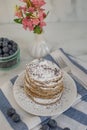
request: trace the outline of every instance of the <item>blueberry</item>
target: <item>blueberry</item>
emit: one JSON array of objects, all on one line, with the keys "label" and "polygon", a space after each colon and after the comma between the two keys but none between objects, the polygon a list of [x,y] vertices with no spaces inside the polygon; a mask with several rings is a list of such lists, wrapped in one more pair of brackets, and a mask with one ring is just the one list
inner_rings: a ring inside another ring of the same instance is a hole
[{"label": "blueberry", "polygon": [[3,42],[1,40],[0,43],[0,47],[2,47]]},{"label": "blueberry", "polygon": [[3,47],[3,52],[6,53],[9,51],[8,47]]},{"label": "blueberry", "polygon": [[57,126],[57,122],[55,120],[51,119],[50,119],[47,124],[52,128],[56,128]]},{"label": "blueberry", "polygon": [[2,37],[1,36],[0,41],[3,41],[5,39]]},{"label": "blueberry", "polygon": [[11,49],[12,49],[12,45],[10,44],[8,44],[8,48]]},{"label": "blueberry", "polygon": [[70,130],[70,128],[66,127],[64,128],[62,129],[64,130]]},{"label": "blueberry", "polygon": [[3,56],[4,57],[8,57],[10,55],[8,53],[4,53]]},{"label": "blueberry", "polygon": [[9,55],[13,55],[14,53],[13,49],[12,51],[11,49],[9,52]]},{"label": "blueberry", "polygon": [[4,41],[6,41],[8,44],[9,40],[8,38],[4,38],[3,42]]},{"label": "blueberry", "polygon": [[20,120],[20,116],[19,115],[15,113],[12,117],[12,120],[15,122],[19,122]]},{"label": "blueberry", "polygon": [[15,109],[13,108],[9,108],[7,111],[7,115],[11,117],[12,116],[15,114]]},{"label": "blueberry", "polygon": [[18,43],[16,43],[12,40],[10,40],[8,44],[8,47],[14,51],[15,53],[17,50],[17,46],[18,48],[17,44]]},{"label": "blueberry", "polygon": [[17,43],[15,42],[13,42],[13,46],[17,47]]},{"label": "blueberry", "polygon": [[42,130],[50,130],[50,127],[46,124],[42,126],[41,129]]},{"label": "blueberry", "polygon": [[2,54],[2,49],[0,47],[0,54]]},{"label": "blueberry", "polygon": [[14,43],[13,39],[12,41],[11,39],[9,42],[10,45],[13,45]]},{"label": "blueberry", "polygon": [[13,49],[16,49],[17,51],[17,43],[13,42]]},{"label": "blueberry", "polygon": [[3,41],[2,45],[3,47],[8,46],[8,42],[7,41]]},{"label": "blueberry", "polygon": [[12,49],[15,53],[17,51],[17,47],[15,46],[14,45]]}]

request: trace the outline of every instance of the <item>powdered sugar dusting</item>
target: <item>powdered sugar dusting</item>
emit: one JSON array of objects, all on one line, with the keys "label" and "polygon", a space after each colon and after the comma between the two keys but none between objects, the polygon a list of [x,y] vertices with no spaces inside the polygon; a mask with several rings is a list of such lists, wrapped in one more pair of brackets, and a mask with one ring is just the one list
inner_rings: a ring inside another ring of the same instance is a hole
[{"label": "powdered sugar dusting", "polygon": [[36,59],[29,64],[28,65],[27,67],[29,74],[30,77],[36,80],[42,81],[46,81],[47,80],[48,81],[54,78],[53,77],[55,78],[53,79],[60,77],[61,73],[61,72],[58,66],[52,62],[44,59]]}]

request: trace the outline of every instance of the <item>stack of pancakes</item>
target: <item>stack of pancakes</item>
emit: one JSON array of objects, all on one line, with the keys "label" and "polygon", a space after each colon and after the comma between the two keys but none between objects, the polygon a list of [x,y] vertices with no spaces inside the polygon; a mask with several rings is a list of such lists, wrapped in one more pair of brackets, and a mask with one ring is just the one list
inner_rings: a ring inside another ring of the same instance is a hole
[{"label": "stack of pancakes", "polygon": [[27,94],[31,99],[37,103],[45,105],[48,104],[54,103],[58,100],[59,100],[63,92],[63,75],[61,71],[57,65],[50,61],[43,59],[37,59],[33,60],[30,64],[29,63],[26,67],[24,82],[24,89]]}]

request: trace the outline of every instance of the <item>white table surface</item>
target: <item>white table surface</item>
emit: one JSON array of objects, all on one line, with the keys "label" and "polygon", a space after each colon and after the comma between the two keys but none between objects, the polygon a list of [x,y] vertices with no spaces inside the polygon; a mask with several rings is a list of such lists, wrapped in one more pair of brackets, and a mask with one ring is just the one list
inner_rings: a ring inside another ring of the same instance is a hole
[{"label": "white table surface", "polygon": [[[48,23],[46,28],[45,29],[45,36],[48,41],[48,45],[51,50],[52,51],[58,49],[60,47],[64,48],[65,50],[71,54],[72,54],[78,57],[86,63],[87,63],[87,23],[80,23],[76,22],[72,23],[74,22],[70,23]],[[29,55],[29,49],[28,51],[29,46],[31,43],[34,37],[33,33],[32,33],[28,31],[23,30],[23,28],[17,24],[1,24],[0,27],[0,37],[6,37],[15,41],[19,44],[21,52],[21,57],[20,64],[15,68],[7,71],[1,70],[0,71],[0,87],[2,87],[5,82],[16,75],[21,72],[25,69],[26,63],[30,62],[33,58]]]}]

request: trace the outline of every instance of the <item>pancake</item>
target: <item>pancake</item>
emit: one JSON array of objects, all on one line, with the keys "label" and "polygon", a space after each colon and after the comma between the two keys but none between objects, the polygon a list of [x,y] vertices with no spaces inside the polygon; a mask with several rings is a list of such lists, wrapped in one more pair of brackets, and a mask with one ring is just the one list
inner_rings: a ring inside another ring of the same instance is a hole
[{"label": "pancake", "polygon": [[64,87],[63,84],[63,74],[60,68],[54,63],[48,60],[42,59],[42,58],[40,59],[36,59],[31,62],[29,63],[31,64],[26,65],[26,69],[24,81],[24,89],[26,93],[31,99],[37,103],[45,105],[49,104],[54,103],[61,98],[61,96],[63,92]]}]

